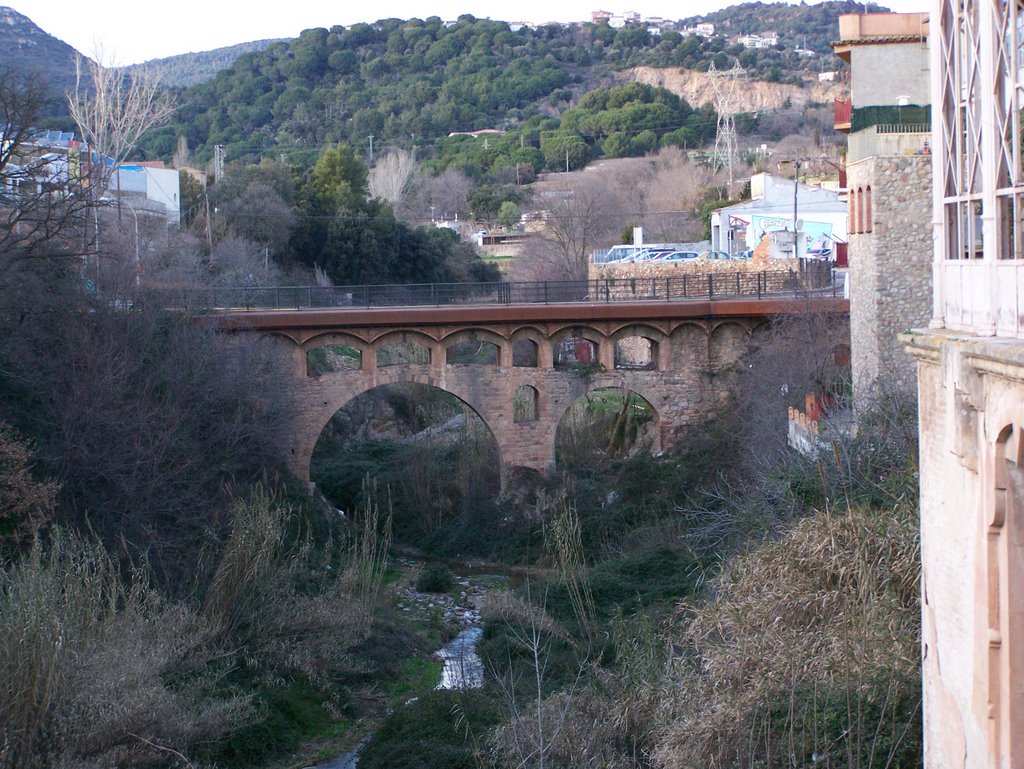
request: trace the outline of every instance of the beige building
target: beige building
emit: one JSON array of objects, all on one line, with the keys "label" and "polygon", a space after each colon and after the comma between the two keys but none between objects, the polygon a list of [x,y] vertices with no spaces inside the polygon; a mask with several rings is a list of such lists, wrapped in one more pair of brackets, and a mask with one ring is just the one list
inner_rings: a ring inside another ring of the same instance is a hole
[{"label": "beige building", "polygon": [[917,381],[914,362],[898,343],[897,336],[909,328],[927,324],[931,317],[931,141],[927,14],[852,14],[840,16],[840,40],[833,45],[838,57],[849,63],[849,95],[837,102],[836,129],[848,133],[846,171],[849,211],[848,281],[850,301],[851,357],[855,409],[862,413],[876,398],[915,394]]},{"label": "beige building", "polygon": [[903,337],[919,368],[925,764],[932,769],[1010,769],[1024,766],[1024,440],[1024,174],[1021,110],[1024,100],[1024,6],[1019,1],[934,0],[931,51],[933,123],[933,303],[930,324]]}]

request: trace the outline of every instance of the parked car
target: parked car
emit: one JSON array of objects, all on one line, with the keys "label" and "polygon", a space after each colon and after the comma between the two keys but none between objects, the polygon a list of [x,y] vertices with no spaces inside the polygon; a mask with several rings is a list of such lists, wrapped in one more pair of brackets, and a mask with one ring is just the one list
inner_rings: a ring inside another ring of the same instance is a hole
[{"label": "parked car", "polygon": [[679,261],[697,259],[698,257],[698,252],[694,251],[675,251],[665,253],[657,257],[657,261]]},{"label": "parked car", "polygon": [[819,241],[809,245],[805,253],[805,257],[820,260],[832,260],[832,252],[831,243],[827,241]]},{"label": "parked car", "polygon": [[727,260],[731,259],[730,255],[726,252],[720,251],[707,250],[700,253],[698,257],[714,260]]},{"label": "parked car", "polygon": [[747,260],[752,259],[753,249],[747,249],[734,254],[732,258],[737,259],[742,259]]}]

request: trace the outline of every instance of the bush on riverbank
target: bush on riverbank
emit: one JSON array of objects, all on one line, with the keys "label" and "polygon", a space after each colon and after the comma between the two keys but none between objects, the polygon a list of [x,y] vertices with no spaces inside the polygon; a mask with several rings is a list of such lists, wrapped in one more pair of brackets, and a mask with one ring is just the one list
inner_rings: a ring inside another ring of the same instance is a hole
[{"label": "bush on riverbank", "polygon": [[485,691],[432,691],[397,708],[387,719],[360,753],[359,769],[485,769],[491,765],[487,757],[486,731],[498,722],[498,716],[493,699]]},{"label": "bush on riverbank", "polygon": [[[150,585],[151,577],[145,569],[126,570],[98,544],[56,528],[37,541],[25,557],[0,569],[0,674],[7,683],[0,695],[0,768],[76,765],[84,768],[114,766],[165,766],[169,755],[207,760],[226,767],[248,767],[296,748],[300,739],[321,732],[340,719],[359,715],[348,692],[371,683],[380,672],[361,662],[359,649],[377,634],[376,603],[385,566],[387,522],[368,508],[358,518],[366,524],[339,547],[325,549],[294,533],[303,529],[292,510],[259,490],[231,508],[232,531],[221,547],[201,606],[160,596]],[[407,638],[391,655],[401,659],[413,651]]]},{"label": "bush on riverbank", "polygon": [[452,575],[448,568],[443,564],[438,562],[429,562],[423,568],[417,578],[415,585],[417,591],[425,593],[444,593],[452,589],[454,583]]}]

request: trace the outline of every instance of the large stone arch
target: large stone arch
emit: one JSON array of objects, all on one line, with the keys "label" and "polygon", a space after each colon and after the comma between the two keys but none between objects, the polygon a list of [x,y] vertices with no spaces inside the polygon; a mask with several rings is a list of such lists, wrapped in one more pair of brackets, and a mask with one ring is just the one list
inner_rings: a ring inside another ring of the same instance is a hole
[{"label": "large stone arch", "polygon": [[499,459],[503,464],[507,448],[502,423],[495,424],[495,415],[480,407],[481,402],[474,403],[466,396],[471,395],[462,378],[458,378],[451,386],[433,376],[420,365],[394,365],[371,371],[340,372],[328,380],[310,380],[305,396],[299,402],[301,413],[296,421],[297,430],[292,437],[290,468],[301,480],[310,481],[309,470],[316,443],[333,416],[347,404],[358,396],[382,386],[403,383],[419,384],[440,389],[457,398],[478,416],[496,442]]}]

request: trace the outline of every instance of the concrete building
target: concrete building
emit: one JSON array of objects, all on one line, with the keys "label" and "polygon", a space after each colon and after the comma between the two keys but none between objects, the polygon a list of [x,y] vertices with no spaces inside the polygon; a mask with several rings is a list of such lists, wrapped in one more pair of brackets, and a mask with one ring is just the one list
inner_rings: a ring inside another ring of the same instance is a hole
[{"label": "concrete building", "polygon": [[1024,6],[1018,1],[934,0],[930,51],[933,167],[933,303],[929,324],[902,337],[918,364],[920,432],[923,689],[925,765],[931,769],[1015,769],[1024,766],[1024,389],[1024,160],[1021,109],[1024,79]]},{"label": "concrete building", "polygon": [[178,224],[180,220],[180,179],[178,170],[165,168],[159,164],[121,164],[115,169],[109,185],[107,195],[132,209],[136,213],[144,213],[164,216],[168,224]]},{"label": "concrete building", "polygon": [[777,33],[773,32],[767,32],[760,34],[752,34],[738,37],[735,42],[749,49],[764,49],[776,46],[779,42]]},{"label": "concrete building", "polygon": [[[711,250],[734,253],[757,247],[767,233],[788,232],[789,237],[773,237],[773,258],[789,258],[805,256],[808,245],[825,240],[834,243],[846,243],[848,235],[847,206],[836,191],[811,186],[764,172],[751,177],[751,200],[717,210],[711,216]],[[799,232],[796,253],[793,249],[794,218]]]},{"label": "concrete building", "polygon": [[836,106],[836,128],[849,133],[846,163],[850,228],[848,253],[852,367],[855,409],[861,413],[878,397],[916,394],[916,369],[912,359],[897,342],[898,334],[913,326],[926,324],[931,316],[931,186],[929,66],[927,56],[928,14],[846,14],[840,17],[840,40],[833,45],[838,56],[849,64],[850,95]]}]

